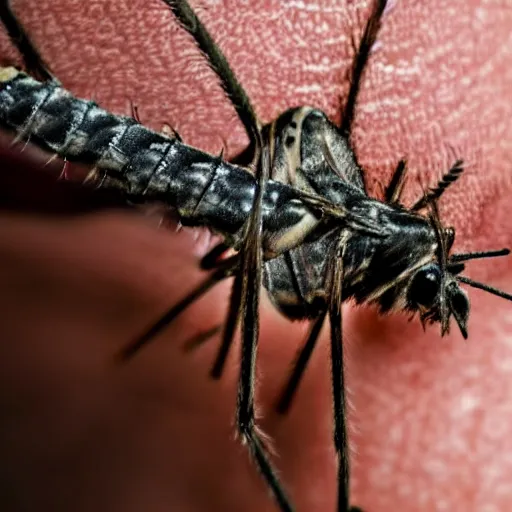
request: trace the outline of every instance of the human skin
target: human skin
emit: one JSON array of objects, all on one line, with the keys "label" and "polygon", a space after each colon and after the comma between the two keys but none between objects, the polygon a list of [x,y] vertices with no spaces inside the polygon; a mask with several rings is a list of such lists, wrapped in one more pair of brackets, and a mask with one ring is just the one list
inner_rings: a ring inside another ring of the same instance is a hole
[{"label": "human skin", "polygon": [[[270,511],[277,510],[234,432],[238,351],[233,349],[221,382],[207,377],[219,343],[217,337],[191,353],[182,349],[189,338],[222,322],[229,294],[229,284],[220,285],[187,311],[127,365],[115,359],[119,350],[204,277],[196,266],[205,249],[204,232],[196,242],[191,230],[158,228],[158,218],[120,209],[68,214],[70,197],[84,204],[93,199],[41,177],[46,171],[28,147],[17,162],[1,165],[2,197],[11,207],[0,212],[0,405],[1,497],[4,511]],[[467,343],[453,325],[451,335],[441,339],[438,325],[422,330],[419,322],[398,314],[382,317],[372,307],[344,307],[346,374],[349,399],[353,502],[369,512],[442,510],[497,511],[512,509],[512,392],[511,303],[477,290],[468,290],[472,305]],[[354,148],[365,171],[371,194],[377,194],[400,158],[406,157],[411,171],[405,196],[411,202],[461,156],[468,166],[465,174],[444,196],[439,206],[444,224],[456,226],[455,251],[497,249],[512,245],[508,198],[511,189],[512,133],[512,12],[503,1],[432,0],[428,2],[402,1],[387,12],[363,85],[354,127]],[[13,4],[49,64],[66,88],[115,112],[129,115],[131,101],[137,104],[141,122],[159,130],[165,122],[177,129],[188,144],[232,156],[246,144],[243,131],[215,79],[167,9],[156,0],[109,1],[23,0]],[[348,86],[346,76],[353,54],[350,35],[358,38],[369,8],[363,1],[242,2],[193,2],[228,58],[264,123],[292,105],[313,104],[337,121]],[[275,414],[273,407],[307,326],[284,319],[263,294],[256,402],[260,425],[273,441],[274,461],[299,512],[335,511],[335,461],[333,448],[328,329],[324,331],[288,416]],[[509,258],[470,263],[467,275],[512,292]],[[18,61],[3,35],[0,44],[2,63]],[[41,212],[66,202],[59,216]]]}]

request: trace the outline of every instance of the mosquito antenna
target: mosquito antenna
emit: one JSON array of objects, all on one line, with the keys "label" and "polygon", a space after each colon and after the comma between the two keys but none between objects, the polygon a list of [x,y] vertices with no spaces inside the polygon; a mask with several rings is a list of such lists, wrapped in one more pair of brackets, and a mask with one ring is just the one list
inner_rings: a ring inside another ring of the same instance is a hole
[{"label": "mosquito antenna", "polygon": [[473,280],[467,277],[463,276],[457,276],[456,279],[461,282],[475,288],[480,289],[487,292],[510,301],[512,301],[512,295],[505,292],[496,288]]},{"label": "mosquito antenna", "polygon": [[429,202],[437,201],[450,185],[452,185],[461,175],[464,170],[463,164],[463,160],[460,159],[455,162],[451,168],[439,181],[435,188],[432,189],[419,200],[411,207],[411,211],[417,211],[426,207]]},{"label": "mosquito antenna", "polygon": [[507,248],[499,250],[487,251],[467,253],[454,254],[450,256],[449,261],[451,263],[455,263],[462,262],[475,259],[492,258],[497,257],[506,256],[510,254],[510,250]]}]

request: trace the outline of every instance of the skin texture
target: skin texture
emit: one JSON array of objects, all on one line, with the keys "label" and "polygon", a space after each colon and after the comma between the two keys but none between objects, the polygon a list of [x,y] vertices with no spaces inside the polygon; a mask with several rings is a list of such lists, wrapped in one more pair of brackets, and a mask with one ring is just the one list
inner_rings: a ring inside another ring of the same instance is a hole
[{"label": "skin texture", "polygon": [[[207,242],[202,232],[196,242],[192,230],[157,229],[159,217],[114,209],[83,212],[96,198],[43,177],[47,173],[28,148],[16,163],[5,163],[0,170],[4,208],[0,214],[0,414],[1,487],[2,511],[130,511],[277,510],[243,449],[235,439],[233,428],[238,352],[232,353],[220,383],[207,378],[218,344],[217,338],[190,354],[182,349],[188,338],[222,322],[229,292],[227,282],[191,308],[130,363],[121,366],[114,357],[124,345],[203,278],[196,266]],[[471,289],[472,312],[467,343],[456,330],[441,340],[438,327],[423,328],[400,314],[382,318],[371,308],[345,307],[344,325],[353,479],[353,501],[369,512],[441,510],[496,511],[512,509],[512,392],[511,303]],[[439,204],[444,223],[457,227],[456,251],[512,247],[512,225],[509,215],[512,150],[512,10],[505,0],[395,1],[388,10],[362,88],[354,129],[354,145],[372,194],[378,194],[399,159],[407,156],[411,171],[405,197],[412,201],[460,156],[467,162],[467,172]],[[212,152],[233,155],[246,144],[244,133],[213,75],[165,7],[156,0],[20,1],[12,2],[54,72],[68,89],[120,114],[129,114],[131,101],[135,102],[142,122],[158,130],[166,122],[178,130],[186,142]],[[265,123],[290,106],[309,104],[322,108],[337,121],[348,86],[346,75],[353,55],[351,37],[358,39],[368,13],[367,1],[243,2],[210,0],[192,3],[225,53]],[[290,414],[282,418],[272,408],[307,326],[282,319],[263,296],[256,411],[277,455],[274,460],[299,512],[334,511],[335,464],[331,433],[331,409],[327,329],[313,357]],[[469,276],[512,292],[511,259],[470,263]],[[18,62],[4,35],[0,39],[1,62]],[[60,216],[41,212],[61,207]]]}]

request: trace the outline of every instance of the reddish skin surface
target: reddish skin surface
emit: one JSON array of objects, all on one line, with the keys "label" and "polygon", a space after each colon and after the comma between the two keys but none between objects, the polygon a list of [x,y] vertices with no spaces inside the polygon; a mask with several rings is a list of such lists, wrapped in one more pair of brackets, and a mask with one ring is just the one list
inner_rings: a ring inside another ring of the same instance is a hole
[{"label": "reddish skin surface", "polygon": [[[54,216],[4,211],[0,217],[1,334],[0,393],[3,510],[141,511],[276,510],[244,451],[234,439],[233,424],[238,355],[233,353],[222,382],[211,382],[206,375],[218,343],[213,341],[191,355],[182,351],[184,340],[222,320],[229,288],[218,287],[125,367],[114,362],[116,352],[203,277],[196,269],[199,250],[188,233],[158,230],[139,214],[116,212]],[[437,326],[427,330],[397,314],[383,319],[374,310],[345,308],[345,337],[353,448],[353,501],[368,512],[442,510],[499,511],[512,509],[512,369],[511,326],[512,304],[471,289],[470,339],[465,344],[457,331],[441,340]],[[509,215],[512,150],[512,40],[512,12],[500,1],[461,0],[421,2],[399,1],[386,17],[364,84],[355,123],[355,146],[373,193],[378,182],[385,183],[398,159],[407,155],[412,172],[407,197],[419,194],[418,180],[429,185],[460,155],[469,163],[467,173],[440,203],[444,221],[457,227],[456,250],[479,250],[512,246],[512,225]],[[142,121],[158,129],[165,121],[177,128],[188,143],[219,152],[225,138],[230,155],[244,145],[244,136],[231,108],[188,40],[159,1],[26,1],[13,2],[58,78],[80,97],[91,97],[118,113],[129,114],[129,98],[138,104]],[[199,12],[221,44],[262,119],[268,121],[289,106],[306,103],[321,107],[335,119],[348,86],[345,77],[352,54],[349,35],[364,23],[368,7],[364,2],[308,1],[286,10],[281,2],[211,2]],[[279,418],[271,408],[305,329],[282,318],[264,299],[257,399],[262,428],[274,441],[277,465],[299,511],[334,511],[334,460],[331,439],[331,410],[327,337],[322,338],[290,414]],[[512,291],[510,260],[472,263],[468,275]],[[16,57],[2,36],[0,50],[5,62]],[[1,173],[12,181],[13,172],[4,165]]]}]

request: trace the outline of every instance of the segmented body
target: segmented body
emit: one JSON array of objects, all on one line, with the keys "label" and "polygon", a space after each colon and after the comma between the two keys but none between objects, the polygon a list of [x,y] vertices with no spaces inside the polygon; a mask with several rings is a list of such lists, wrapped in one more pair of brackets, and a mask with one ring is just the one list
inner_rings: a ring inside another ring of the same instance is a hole
[{"label": "segmented body", "polygon": [[[133,202],[161,202],[177,211],[183,224],[195,226],[206,226],[226,237],[230,245],[237,247],[241,239],[243,227],[251,210],[255,191],[255,176],[242,167],[235,166],[182,143],[178,140],[146,128],[130,117],[115,115],[106,111],[93,102],[77,98],[56,83],[50,82],[42,83],[12,68],[4,68],[0,74],[0,125],[15,131],[20,139],[29,140],[69,160],[94,165],[88,179],[97,185],[119,189]],[[263,231],[270,237],[287,225],[293,225],[313,212],[301,202],[298,191],[271,180],[267,185],[263,199]]]}]

